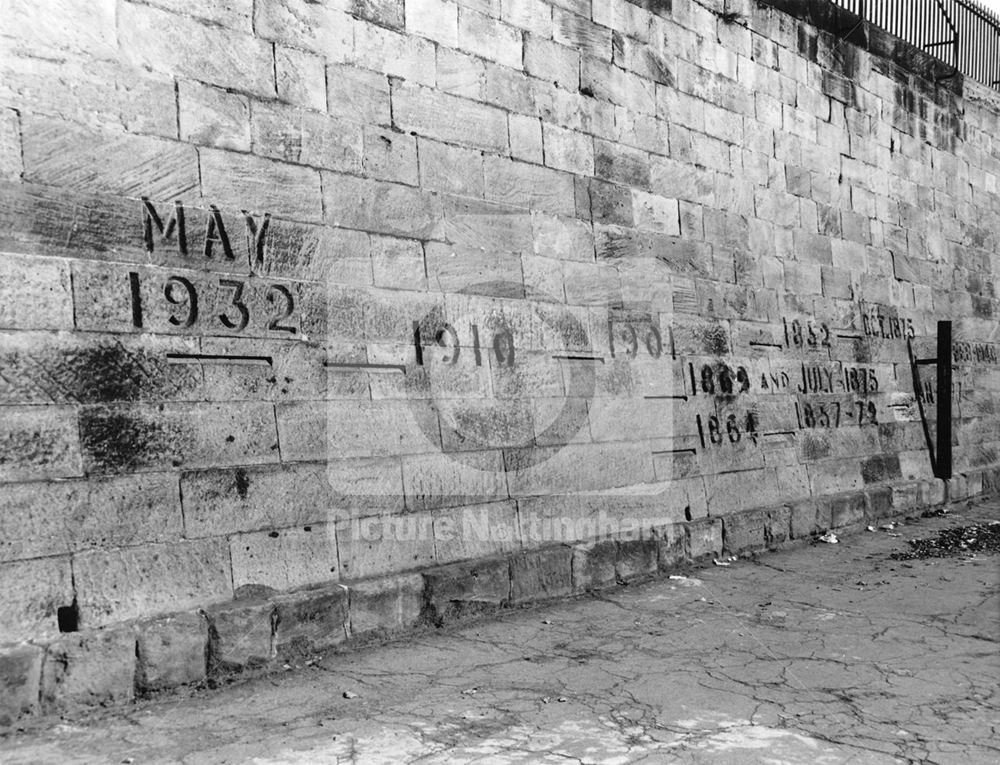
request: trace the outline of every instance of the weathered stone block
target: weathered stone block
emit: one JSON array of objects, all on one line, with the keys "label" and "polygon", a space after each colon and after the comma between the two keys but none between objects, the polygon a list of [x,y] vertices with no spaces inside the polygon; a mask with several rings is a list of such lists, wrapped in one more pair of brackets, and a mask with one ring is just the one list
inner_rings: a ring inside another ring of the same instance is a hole
[{"label": "weathered stone block", "polygon": [[439,510],[434,513],[434,539],[436,560],[440,565],[455,561],[482,558],[515,551],[521,548],[516,505],[508,501],[496,502],[497,495],[484,494],[469,500],[477,500],[483,503],[474,505],[463,502],[461,507]]},{"label": "weathered stone block", "polygon": [[228,540],[233,573],[233,585],[237,588],[249,584],[266,586],[279,590],[337,581],[338,573],[336,541],[332,524],[308,525],[269,531],[265,530],[234,535]]},{"label": "weathered stone block", "polygon": [[0,481],[65,478],[82,474],[79,436],[73,411],[68,407],[49,406],[45,407],[4,407],[4,418],[0,422]]},{"label": "weathered stone block", "polygon": [[892,502],[892,489],[889,487],[879,487],[866,490],[865,494],[867,499],[866,510],[866,517],[871,521],[877,521],[891,516],[895,512]]},{"label": "weathered stone block", "polygon": [[393,577],[388,577],[351,583],[349,587],[350,599],[350,628],[352,637],[390,633],[417,625],[423,606],[424,578],[419,574]]},{"label": "weathered stone block", "polygon": [[828,509],[822,512],[814,499],[807,499],[790,504],[790,534],[793,539],[801,539],[810,537],[829,528],[829,518]]},{"label": "weathered stone block", "polygon": [[154,474],[138,474],[123,479],[15,484],[5,486],[5,511],[0,517],[0,561],[34,558],[102,546],[129,546],[181,538],[182,520],[176,475]]},{"label": "weathered stone block", "polygon": [[515,69],[522,69],[522,34],[519,30],[485,14],[463,8],[459,11],[458,24],[458,46],[484,58]]},{"label": "weathered stone block", "polygon": [[[258,213],[268,212],[303,221],[319,222],[324,217],[319,173],[316,169],[288,164],[243,154],[213,150],[203,150],[200,154],[201,181],[203,195],[217,204],[236,209],[248,209]],[[161,193],[160,198],[170,197]]]},{"label": "weathered stone block", "polygon": [[30,639],[42,639],[59,634],[58,608],[74,609],[74,588],[69,556],[44,558],[0,564],[0,582],[5,583],[0,589],[0,609],[5,615],[0,624],[0,642],[13,642]]},{"label": "weathered stone block", "polygon": [[154,691],[199,682],[205,679],[208,643],[208,623],[203,613],[182,613],[177,615],[141,622],[137,627],[137,685],[140,691]]},{"label": "weathered stone block", "polygon": [[306,110],[299,110],[276,103],[255,105],[252,111],[252,140],[255,153],[281,161],[359,174],[362,168],[363,139],[361,126],[333,117]]},{"label": "weathered stone block", "polygon": [[422,618],[432,624],[439,626],[462,618],[495,612],[509,603],[511,594],[510,563],[505,557],[467,563],[460,563],[428,570],[423,573],[425,588],[425,609]]},{"label": "weathered stone block", "polygon": [[276,86],[278,98],[286,102],[299,106],[322,111],[327,106],[327,89],[326,72],[323,57],[282,45],[275,45],[275,64]]},{"label": "weathered stone block", "polygon": [[416,87],[406,83],[394,83],[391,91],[393,123],[401,129],[446,142],[497,152],[506,152],[508,144],[506,114],[498,109],[425,88]]},{"label": "weathered stone block", "polygon": [[430,513],[420,512],[397,516],[359,518],[338,523],[336,529],[342,579],[361,579],[393,573],[424,569],[436,563],[433,534],[433,519]]},{"label": "weathered stone block", "polygon": [[11,726],[23,717],[36,713],[38,706],[40,689],[43,649],[37,646],[24,645],[11,648],[0,649],[0,729]]},{"label": "weathered stone block", "polygon": [[561,546],[520,553],[512,557],[510,563],[511,587],[511,595],[513,603],[523,603],[569,595],[573,590],[572,563],[574,555],[572,548]]},{"label": "weathered stone block", "polygon": [[615,540],[605,540],[592,543],[573,545],[572,574],[573,591],[580,592],[604,588],[615,584],[617,580],[616,564],[618,557],[618,549]]},{"label": "weathered stone block", "polygon": [[273,601],[275,608],[275,641],[277,653],[286,656],[301,656],[339,644],[350,636],[350,624],[348,611],[349,599],[348,587],[335,585],[318,588],[311,588],[275,597]]},{"label": "weathered stone block", "polygon": [[250,151],[251,142],[249,101],[246,97],[196,83],[181,81],[178,86],[178,91],[180,138],[187,142],[224,149]]},{"label": "weathered stone block", "polygon": [[558,214],[573,215],[575,208],[574,184],[572,175],[546,168],[496,157],[488,156],[485,165],[486,198],[503,204]]},{"label": "weathered stone block", "polygon": [[193,19],[144,5],[125,3],[118,8],[118,42],[125,59],[132,64],[265,97],[273,97],[275,90],[271,44],[262,39],[221,27],[199,23]]},{"label": "weathered stone block", "polygon": [[43,710],[53,711],[82,706],[100,705],[105,706],[127,703],[134,699],[136,667],[136,636],[131,627],[120,628],[64,635],[47,647],[42,676],[41,698]]},{"label": "weathered stone block", "polygon": [[[642,538],[638,539],[624,539],[616,540],[617,550],[615,565],[615,574],[617,582],[627,582],[637,579],[642,579],[657,574],[659,566],[659,546],[655,538]],[[647,529],[644,534],[649,533]]]},{"label": "weathered stone block", "polygon": [[43,260],[35,257],[5,254],[0,263],[0,329],[68,329],[72,327],[73,319],[69,269],[64,263]]},{"label": "weathered stone block", "polygon": [[217,538],[169,544],[155,544],[112,550],[95,550],[74,555],[74,580],[79,603],[81,624],[86,627],[97,626],[153,614],[191,609],[232,597],[232,578],[226,539]]},{"label": "weathered stone block", "polygon": [[209,631],[207,672],[209,677],[253,665],[266,664],[276,656],[275,630],[278,617],[276,604],[252,598],[244,600],[239,600],[206,609]]},{"label": "weathered stone block", "polygon": [[677,523],[653,528],[653,538],[657,544],[657,564],[659,572],[667,572],[675,570],[691,561],[690,543],[684,524]]},{"label": "weathered stone block", "polygon": [[723,518],[710,518],[687,524],[686,528],[689,548],[693,562],[698,562],[717,557],[721,554],[723,547]]},{"label": "weathered stone block", "polygon": [[865,519],[865,515],[867,506],[865,494],[860,491],[851,493],[818,498],[817,502],[824,510],[828,509],[830,516],[830,526],[834,529],[851,526],[862,523]]}]

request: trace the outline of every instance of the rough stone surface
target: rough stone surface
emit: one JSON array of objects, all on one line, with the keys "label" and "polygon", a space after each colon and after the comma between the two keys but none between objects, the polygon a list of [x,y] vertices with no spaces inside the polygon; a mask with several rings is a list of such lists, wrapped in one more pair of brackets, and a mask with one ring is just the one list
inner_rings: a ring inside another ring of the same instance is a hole
[{"label": "rough stone surface", "polygon": [[67,709],[75,706],[118,705],[133,700],[135,689],[136,655],[136,635],[128,626],[93,632],[64,635],[47,646],[42,675],[41,698],[43,708],[47,710]]},{"label": "rough stone surface", "polygon": [[206,678],[208,638],[208,625],[205,616],[199,613],[187,613],[144,622],[137,627],[137,688],[143,691],[152,691],[200,682]]},{"label": "rough stone surface", "polygon": [[37,646],[24,646],[0,652],[0,729],[11,726],[23,717],[35,713],[38,707],[42,665],[44,650]]}]

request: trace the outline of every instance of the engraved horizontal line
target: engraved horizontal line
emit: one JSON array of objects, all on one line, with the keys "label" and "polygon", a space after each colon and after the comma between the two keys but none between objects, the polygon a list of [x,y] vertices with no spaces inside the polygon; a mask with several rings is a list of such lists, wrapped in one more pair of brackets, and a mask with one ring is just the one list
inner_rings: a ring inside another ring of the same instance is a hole
[{"label": "engraved horizontal line", "polygon": [[835,336],[841,339],[861,340],[863,339],[862,335],[858,334],[841,334],[839,333]]},{"label": "engraved horizontal line", "polygon": [[933,365],[938,363],[937,357],[932,359],[917,359],[914,363],[917,365]]},{"label": "engraved horizontal line", "polygon": [[260,366],[272,366],[272,356],[246,356],[211,354],[200,354],[166,353],[167,363],[176,364],[208,364],[231,365]]},{"label": "engraved horizontal line", "polygon": [[688,401],[689,397],[686,395],[661,395],[659,396],[644,396],[644,400],[675,400]]},{"label": "engraved horizontal line", "polygon": [[784,346],[779,343],[770,342],[754,341],[750,341],[749,344],[752,347],[760,347],[783,348]]},{"label": "engraved horizontal line", "polygon": [[652,452],[652,456],[659,456],[671,454],[697,454],[697,450],[694,448],[688,448],[686,449],[681,449],[660,451],[656,451]]},{"label": "engraved horizontal line", "polygon": [[555,355],[551,358],[559,360],[588,361],[597,362],[604,364],[606,360],[602,357],[580,355]]},{"label": "engraved horizontal line", "polygon": [[773,436],[791,436],[795,435],[795,431],[776,431],[762,434],[766,437]]},{"label": "engraved horizontal line", "polygon": [[329,369],[351,371],[363,370],[378,371],[397,371],[405,375],[406,373],[406,366],[401,364],[383,364],[361,363],[348,363],[324,362],[324,366]]}]

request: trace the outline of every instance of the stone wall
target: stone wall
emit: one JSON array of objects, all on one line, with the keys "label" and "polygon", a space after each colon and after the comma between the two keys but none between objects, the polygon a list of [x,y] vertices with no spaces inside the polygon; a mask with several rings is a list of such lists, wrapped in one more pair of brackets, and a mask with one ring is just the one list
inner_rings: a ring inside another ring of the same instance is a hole
[{"label": "stone wall", "polygon": [[[995,489],[999,447],[1000,97],[959,77],[936,83],[882,45],[879,56],[763,4],[714,0],[148,0],[9,0],[0,29],[0,637],[8,719],[38,705],[127,699],[140,690],[200,679],[208,670],[367,633],[628,579],[707,555],[752,552],[896,512]],[[930,447],[935,429],[934,366],[910,363],[934,355],[937,320],[955,321],[955,479],[935,480]]]}]

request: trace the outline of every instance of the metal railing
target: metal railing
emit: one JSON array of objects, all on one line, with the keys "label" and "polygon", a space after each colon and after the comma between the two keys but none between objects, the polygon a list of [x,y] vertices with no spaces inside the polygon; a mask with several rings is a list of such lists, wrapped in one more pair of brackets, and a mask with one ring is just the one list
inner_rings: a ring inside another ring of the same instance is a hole
[{"label": "metal railing", "polygon": [[934,56],[966,76],[1000,90],[1000,17],[972,0],[833,0],[833,2],[879,27]]}]

